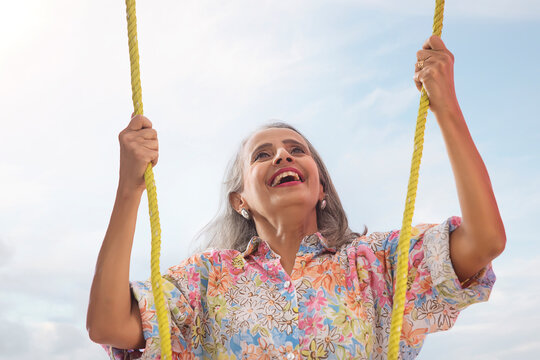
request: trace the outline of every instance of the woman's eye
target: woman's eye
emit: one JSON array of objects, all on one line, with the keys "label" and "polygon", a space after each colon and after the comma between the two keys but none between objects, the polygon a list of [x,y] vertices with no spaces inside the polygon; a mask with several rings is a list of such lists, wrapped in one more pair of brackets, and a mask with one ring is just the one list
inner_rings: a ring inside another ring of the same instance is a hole
[{"label": "woman's eye", "polygon": [[305,153],[305,152],[302,148],[298,147],[294,147],[292,150],[292,153],[296,152]]},{"label": "woman's eye", "polygon": [[268,156],[270,155],[265,152],[261,152],[259,153],[255,156],[254,160],[259,160],[257,159],[262,158],[266,156]]}]

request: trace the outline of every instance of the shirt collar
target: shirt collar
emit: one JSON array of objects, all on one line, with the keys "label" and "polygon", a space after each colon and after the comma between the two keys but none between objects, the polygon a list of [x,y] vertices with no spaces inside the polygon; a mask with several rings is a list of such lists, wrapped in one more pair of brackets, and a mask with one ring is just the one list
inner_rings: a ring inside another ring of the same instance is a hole
[{"label": "shirt collar", "polygon": [[[325,251],[336,252],[335,248],[329,246],[327,240],[319,231],[303,238],[300,245],[297,255],[302,255],[310,253],[317,254]],[[262,256],[268,259],[273,259],[280,258],[279,254],[274,253],[267,242],[258,236],[256,235],[251,238],[243,254],[244,257],[248,257],[249,255]]]}]

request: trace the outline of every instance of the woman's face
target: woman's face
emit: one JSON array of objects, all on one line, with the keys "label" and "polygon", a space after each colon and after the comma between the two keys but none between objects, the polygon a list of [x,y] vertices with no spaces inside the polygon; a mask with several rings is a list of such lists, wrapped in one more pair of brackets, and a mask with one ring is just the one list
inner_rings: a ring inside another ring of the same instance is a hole
[{"label": "woman's face", "polygon": [[297,214],[307,214],[313,213],[318,201],[324,198],[323,187],[320,182],[318,169],[305,141],[299,134],[292,130],[281,128],[270,128],[256,133],[248,140],[244,148],[244,187],[238,198],[242,201],[232,205],[238,210],[243,207],[249,210],[256,220],[262,216],[267,219],[274,217],[278,211],[293,210]]}]

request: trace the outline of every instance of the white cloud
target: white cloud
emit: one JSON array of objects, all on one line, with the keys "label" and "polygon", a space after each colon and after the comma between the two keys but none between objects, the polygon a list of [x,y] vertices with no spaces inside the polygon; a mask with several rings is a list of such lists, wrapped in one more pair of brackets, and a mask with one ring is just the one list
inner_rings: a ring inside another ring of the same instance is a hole
[{"label": "white cloud", "polygon": [[55,322],[37,322],[30,324],[22,324],[18,322],[0,321],[0,345],[2,348],[0,355],[0,360],[10,360],[16,358],[22,360],[33,360],[38,357],[54,360],[66,360],[75,358],[83,360],[106,359],[106,355],[99,345],[92,343],[88,338],[85,330],[78,326]]},{"label": "white cloud", "polygon": [[0,193],[0,211],[4,212],[8,212],[13,209],[28,206],[44,206],[46,198],[45,197],[46,185],[41,181],[27,177],[26,174],[21,174],[21,170],[19,166],[16,167],[11,164],[5,164],[8,166],[4,166],[5,173],[10,173],[10,177],[5,177],[0,180],[1,186],[5,189],[9,189],[9,191],[4,191]]},{"label": "white cloud", "polygon": [[[490,0],[479,0],[475,1],[461,0],[454,1],[445,3],[445,17],[465,17],[481,19],[526,20],[533,20],[539,18],[540,10],[540,4],[534,0],[498,0],[494,1]],[[433,14],[435,7],[435,0],[418,0],[413,3],[396,0],[385,1],[369,0],[355,1],[347,0],[343,0],[342,3],[380,10],[389,13],[396,13],[412,15],[426,15]]]},{"label": "white cloud", "polygon": [[[540,344],[535,335],[540,331],[540,316],[536,314],[537,300],[540,295],[540,285],[537,280],[536,271],[540,265],[540,257],[517,256],[512,258],[504,258],[505,254],[500,258],[496,259],[493,264],[497,280],[488,303],[475,304],[463,311],[455,326],[449,331],[428,336],[425,346],[418,359],[430,359],[436,356],[442,360],[459,358],[476,359],[498,359],[519,358],[530,359],[534,358]],[[440,348],[452,349],[441,354]]]},{"label": "white cloud", "polygon": [[533,0],[499,0],[495,1],[485,0],[470,1],[464,0],[456,1],[453,10],[449,15],[450,17],[455,12],[455,13],[473,18],[486,18],[497,19],[520,20],[531,20],[538,19],[540,15],[540,2]]},{"label": "white cloud", "polygon": [[370,110],[378,117],[395,117],[401,114],[419,98],[419,93],[415,87],[410,85],[408,86],[402,86],[392,89],[377,88],[349,108],[349,113],[365,113]]}]

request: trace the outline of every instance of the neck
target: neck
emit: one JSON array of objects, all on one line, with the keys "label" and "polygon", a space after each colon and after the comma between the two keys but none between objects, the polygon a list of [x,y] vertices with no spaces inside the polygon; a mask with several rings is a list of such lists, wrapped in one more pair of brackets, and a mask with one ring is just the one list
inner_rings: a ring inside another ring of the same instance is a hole
[{"label": "neck", "polygon": [[287,211],[273,212],[280,214],[270,219],[266,218],[259,219],[254,218],[258,235],[270,245],[271,249],[281,257],[281,263],[286,272],[290,275],[294,267],[295,260],[301,241],[305,236],[310,235],[318,231],[316,214],[316,210],[312,209],[306,216],[297,216],[302,211]]}]

